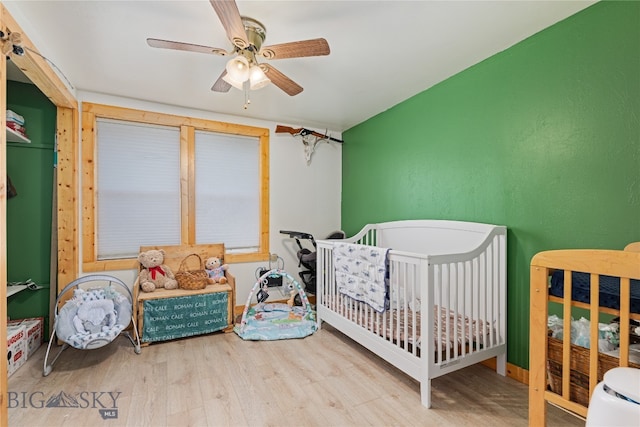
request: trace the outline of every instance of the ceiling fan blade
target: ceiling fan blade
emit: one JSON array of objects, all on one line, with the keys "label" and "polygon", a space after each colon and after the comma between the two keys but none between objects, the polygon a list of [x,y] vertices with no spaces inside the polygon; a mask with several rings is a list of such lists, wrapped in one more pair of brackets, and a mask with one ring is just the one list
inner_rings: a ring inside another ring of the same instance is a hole
[{"label": "ceiling fan blade", "polygon": [[302,92],[303,88],[269,64],[260,64],[261,68],[262,68],[266,75],[271,81],[275,85],[289,95],[294,96]]},{"label": "ceiling fan blade", "polygon": [[211,3],[223,26],[230,41],[236,46],[241,49],[248,47],[249,45],[243,23],[236,2],[233,0],[210,0]]},{"label": "ceiling fan blade", "polygon": [[223,56],[227,55],[229,53],[225,50],[220,48],[211,47],[193,44],[180,42],[157,39],[151,38],[147,38],[147,42],[149,46],[156,48],[161,48],[178,50],[211,54],[215,54]]},{"label": "ceiling fan blade", "polygon": [[323,37],[315,39],[265,46],[264,45],[258,54],[268,59],[278,59],[302,57],[321,56],[330,54],[330,49],[327,41]]},{"label": "ceiling fan blade", "polygon": [[225,69],[216,81],[212,87],[211,90],[217,92],[228,92],[232,86],[224,80],[223,81],[223,77],[227,74],[226,69]]}]

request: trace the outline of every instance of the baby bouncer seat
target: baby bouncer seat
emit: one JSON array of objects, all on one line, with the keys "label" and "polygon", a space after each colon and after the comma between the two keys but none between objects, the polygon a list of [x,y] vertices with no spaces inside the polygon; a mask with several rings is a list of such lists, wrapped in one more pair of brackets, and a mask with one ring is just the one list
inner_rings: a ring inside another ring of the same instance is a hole
[{"label": "baby bouncer seat", "polygon": [[[45,356],[43,375],[47,376],[53,369],[53,365],[64,350],[70,346],[82,350],[88,350],[100,348],[112,342],[122,333],[126,335],[134,347],[135,354],[140,354],[140,341],[133,316],[133,299],[132,292],[126,284],[117,278],[109,275],[88,275],[77,279],[68,284],[59,294],[56,299],[54,325]],[[52,344],[56,339],[56,335],[63,343],[61,348],[49,365],[48,360]],[[73,289],[73,296],[60,307],[62,296]],[[125,329],[132,321],[135,340]],[[92,283],[83,287],[79,285]]]}]

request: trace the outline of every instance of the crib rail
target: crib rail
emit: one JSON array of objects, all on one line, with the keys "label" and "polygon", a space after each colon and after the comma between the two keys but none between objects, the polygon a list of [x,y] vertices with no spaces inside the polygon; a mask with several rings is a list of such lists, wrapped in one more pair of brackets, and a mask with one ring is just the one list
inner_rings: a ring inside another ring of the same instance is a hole
[{"label": "crib rail", "polygon": [[[317,299],[319,320],[340,318],[351,324],[343,326],[352,332],[350,336],[416,379],[424,377],[424,362],[419,362],[423,354],[428,354],[429,377],[432,378],[505,352],[506,342],[506,229],[497,227],[487,235],[483,243],[466,253],[431,256],[393,250],[389,251],[389,309],[380,314],[365,303],[354,300],[340,293],[336,284],[333,268],[332,249],[335,241],[318,241],[317,272]],[[376,246],[382,239],[379,228],[374,224],[366,227],[354,237],[343,242]],[[365,334],[374,334],[381,343],[373,343],[364,338]]]},{"label": "crib rail", "polygon": [[440,372],[445,373],[448,366],[457,363],[460,359],[500,348],[506,345],[506,251],[506,236],[499,230],[494,230],[476,250],[465,254],[434,256],[429,258],[429,285],[426,289],[430,296],[423,302],[422,311],[434,310],[434,326],[427,330],[435,335],[428,341],[436,344],[433,364]]}]

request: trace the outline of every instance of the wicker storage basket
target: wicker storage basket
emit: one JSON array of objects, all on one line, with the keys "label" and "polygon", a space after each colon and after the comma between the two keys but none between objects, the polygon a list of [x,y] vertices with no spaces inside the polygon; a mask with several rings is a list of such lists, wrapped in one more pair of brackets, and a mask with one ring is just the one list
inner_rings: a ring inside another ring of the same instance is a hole
[{"label": "wicker storage basket", "polygon": [[[204,268],[204,264],[201,257],[197,254],[193,253],[185,257],[181,262],[178,271],[174,273],[180,289],[197,290],[206,288],[208,281],[208,275]],[[199,263],[199,268],[194,270],[188,270],[187,261],[190,257],[194,257],[198,259]]]},{"label": "wicker storage basket", "polygon": [[[587,407],[589,403],[589,349],[572,344],[570,351],[570,400]],[[552,391],[557,394],[562,394],[562,351],[563,341],[548,336],[548,354],[547,365],[549,381],[549,385]],[[605,372],[615,367],[619,366],[620,360],[616,357],[601,353],[598,353],[598,382],[602,381]],[[640,368],[640,365],[629,362],[630,367]]]}]

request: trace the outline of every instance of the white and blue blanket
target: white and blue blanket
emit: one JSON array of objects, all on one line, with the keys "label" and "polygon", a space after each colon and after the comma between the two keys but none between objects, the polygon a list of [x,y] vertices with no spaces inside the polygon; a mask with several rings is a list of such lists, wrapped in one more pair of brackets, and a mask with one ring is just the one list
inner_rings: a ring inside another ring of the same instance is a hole
[{"label": "white and blue blanket", "polygon": [[359,301],[365,302],[378,312],[384,312],[388,306],[388,248],[381,248],[357,244],[341,243],[335,243],[333,250],[333,258],[336,284],[339,292]]}]

